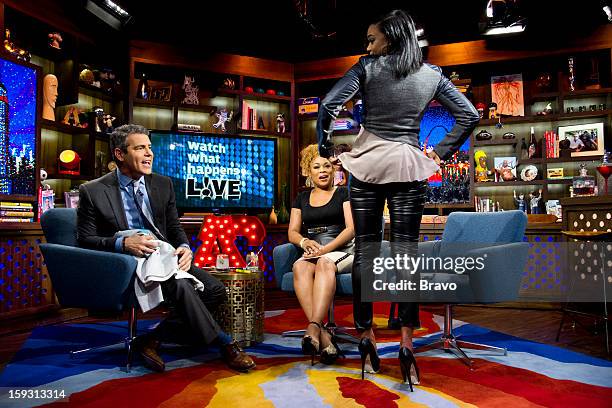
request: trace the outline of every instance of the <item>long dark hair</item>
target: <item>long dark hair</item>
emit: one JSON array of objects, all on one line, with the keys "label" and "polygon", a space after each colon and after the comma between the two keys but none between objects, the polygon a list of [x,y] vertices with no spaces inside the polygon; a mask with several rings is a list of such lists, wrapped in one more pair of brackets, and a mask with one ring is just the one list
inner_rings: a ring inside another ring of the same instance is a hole
[{"label": "long dark hair", "polygon": [[417,71],[421,66],[423,62],[422,53],[418,43],[415,25],[411,17],[402,10],[393,10],[379,19],[374,23],[385,37],[388,43],[387,54],[391,55],[392,68],[394,75],[398,78],[402,78],[409,74]]}]

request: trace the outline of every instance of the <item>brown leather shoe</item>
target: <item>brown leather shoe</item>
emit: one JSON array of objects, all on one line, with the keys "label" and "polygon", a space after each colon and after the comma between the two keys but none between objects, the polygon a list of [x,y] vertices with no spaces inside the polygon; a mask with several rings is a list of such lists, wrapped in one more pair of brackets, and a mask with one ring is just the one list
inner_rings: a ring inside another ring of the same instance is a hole
[{"label": "brown leather shoe", "polygon": [[231,343],[220,347],[220,352],[223,360],[229,367],[238,371],[245,372],[256,367],[256,365],[252,358],[245,353],[238,345],[235,341]]},{"label": "brown leather shoe", "polygon": [[146,335],[144,336],[140,336],[134,339],[132,343],[135,352],[139,353],[143,359],[145,367],[157,372],[163,372],[165,369],[165,364],[162,358],[158,355],[157,350],[161,343],[156,339]]}]

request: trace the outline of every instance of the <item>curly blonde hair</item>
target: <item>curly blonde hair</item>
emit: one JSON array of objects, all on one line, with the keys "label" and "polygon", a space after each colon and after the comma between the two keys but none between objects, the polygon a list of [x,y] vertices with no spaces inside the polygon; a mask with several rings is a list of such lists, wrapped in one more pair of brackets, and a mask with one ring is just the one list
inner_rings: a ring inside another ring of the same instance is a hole
[{"label": "curly blonde hair", "polygon": [[302,149],[300,153],[300,162],[301,172],[302,176],[307,177],[310,175],[310,165],[313,160],[320,156],[317,144],[311,144]]}]

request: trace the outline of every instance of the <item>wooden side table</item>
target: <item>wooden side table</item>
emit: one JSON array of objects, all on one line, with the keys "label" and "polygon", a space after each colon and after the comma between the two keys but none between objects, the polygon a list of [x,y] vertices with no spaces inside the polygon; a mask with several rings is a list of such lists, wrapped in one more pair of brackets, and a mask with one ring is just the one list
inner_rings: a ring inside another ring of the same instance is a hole
[{"label": "wooden side table", "polygon": [[227,333],[242,346],[249,346],[263,341],[264,327],[264,275],[262,271],[252,272],[220,271],[214,270],[210,273],[225,285],[228,299],[226,303],[220,306],[214,314],[216,320],[223,330]]}]

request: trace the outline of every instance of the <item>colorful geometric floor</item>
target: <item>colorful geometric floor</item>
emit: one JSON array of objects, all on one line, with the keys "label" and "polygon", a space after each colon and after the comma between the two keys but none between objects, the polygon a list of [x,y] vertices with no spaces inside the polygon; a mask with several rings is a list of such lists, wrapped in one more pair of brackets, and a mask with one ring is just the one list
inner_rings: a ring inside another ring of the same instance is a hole
[{"label": "colorful geometric floor", "polygon": [[[434,350],[417,354],[422,383],[411,393],[407,384],[401,384],[399,366],[396,358],[398,331],[377,330],[379,352],[382,358],[382,372],[361,381],[358,353],[355,346],[343,345],[347,356],[334,366],[310,365],[310,360],[299,352],[300,339],[279,336],[283,330],[301,328],[306,323],[300,310],[267,312],[265,342],[249,349],[257,363],[257,369],[248,374],[240,374],[229,370],[219,361],[216,350],[192,349],[170,345],[162,350],[167,369],[164,374],[152,373],[138,363],[129,374],[123,371],[123,349],[113,348],[71,359],[66,352],[81,345],[104,344],[125,335],[125,324],[73,324],[37,328],[0,375],[0,407],[56,406],[61,407],[224,407],[385,407],[408,406],[429,407],[608,407],[612,406],[612,363],[552,346],[535,343],[456,321],[456,331],[463,339],[508,348],[508,356],[487,355],[475,352],[470,354],[477,364],[473,372],[452,356]],[[423,327],[417,334],[416,345],[428,343],[440,333],[441,317],[422,312],[421,321]],[[351,306],[336,307],[337,324],[352,325]],[[382,303],[375,308],[376,322],[381,328],[386,326],[388,307]],[[10,390],[38,390],[38,398],[11,398]],[[63,391],[65,398],[57,400],[40,398],[43,390]],[[143,321],[141,329],[153,322]]]}]

